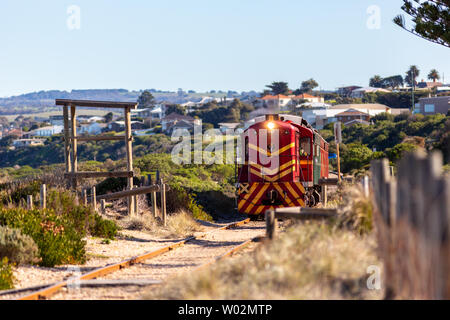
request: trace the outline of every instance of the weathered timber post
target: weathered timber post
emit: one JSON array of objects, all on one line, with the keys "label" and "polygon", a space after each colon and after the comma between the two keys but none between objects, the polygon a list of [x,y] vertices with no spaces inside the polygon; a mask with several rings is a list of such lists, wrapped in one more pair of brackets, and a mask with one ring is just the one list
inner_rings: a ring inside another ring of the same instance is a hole
[{"label": "weathered timber post", "polygon": [[369,197],[369,177],[366,175],[365,175],[362,181],[364,195],[365,197]]},{"label": "weathered timber post", "polygon": [[[72,170],[71,158],[70,149],[70,134],[69,119],[69,115],[68,106],[64,104],[63,108],[64,128],[64,153],[65,167],[65,171],[68,175]],[[69,188],[71,183],[70,178],[67,182],[67,187]]]},{"label": "weathered timber post", "polygon": [[72,188],[75,189],[77,188],[77,178],[76,174],[78,170],[77,162],[78,158],[77,147],[77,141],[76,137],[77,133],[76,124],[76,107],[75,105],[71,105],[71,132],[72,138],[71,136],[72,146],[72,178]]},{"label": "weathered timber post", "polygon": [[[155,191],[151,193],[151,197],[152,211],[154,217],[156,218],[157,216],[157,195],[156,191]],[[148,176],[148,184],[151,185],[153,184],[152,179],[152,177],[150,173]],[[157,179],[156,181],[155,179],[155,185],[156,183]]]},{"label": "weathered timber post", "polygon": [[44,184],[41,185],[40,194],[40,205],[41,209],[46,209],[46,185]]},{"label": "weathered timber post", "polygon": [[[127,170],[132,173],[133,170],[133,166],[132,145],[132,141],[131,122],[130,107],[124,108],[125,124],[125,139],[127,158]],[[134,196],[129,196],[128,199],[128,214],[131,215],[134,213]],[[127,178],[127,184],[128,190],[133,190],[133,176]]]},{"label": "weathered timber post", "polygon": [[106,201],[103,199],[101,199],[101,210],[102,214],[105,214],[106,212]]},{"label": "weathered timber post", "polygon": [[96,193],[96,188],[94,185],[91,190],[91,195],[92,203],[94,211],[95,212],[97,212],[97,208]]},{"label": "weathered timber post", "polygon": [[322,192],[321,196],[324,208],[327,204],[327,185],[322,185],[321,188],[321,194]]},{"label": "weathered timber post", "polygon": [[277,225],[277,221],[275,217],[275,211],[273,210],[267,210],[265,214],[266,224],[266,235],[268,239],[272,240],[275,238]]},{"label": "weathered timber post", "polygon": [[161,199],[161,204],[162,218],[164,226],[166,226],[167,222],[166,203],[166,186],[164,183],[163,179],[160,180]]},{"label": "weathered timber post", "polygon": [[86,206],[88,205],[87,190],[88,189],[83,189],[82,193],[83,199],[83,205]]},{"label": "weathered timber post", "polygon": [[27,208],[28,210],[32,210],[33,208],[33,197],[32,195],[28,195],[27,198]]}]

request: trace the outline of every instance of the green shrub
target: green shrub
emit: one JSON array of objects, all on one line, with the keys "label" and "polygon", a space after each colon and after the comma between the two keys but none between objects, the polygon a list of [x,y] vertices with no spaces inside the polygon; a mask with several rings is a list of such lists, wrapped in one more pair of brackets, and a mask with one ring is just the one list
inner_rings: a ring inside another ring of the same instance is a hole
[{"label": "green shrub", "polygon": [[208,221],[213,221],[212,217],[204,211],[202,206],[197,204],[195,198],[195,194],[190,193],[178,183],[172,182],[170,185],[170,190],[167,194],[167,210],[172,213],[177,212],[181,210],[187,210],[192,212],[194,218],[196,219]]},{"label": "green shrub", "polygon": [[90,230],[91,235],[108,239],[114,240],[115,236],[116,236],[118,231],[118,227],[116,223],[113,221],[104,219],[100,216],[96,214],[96,215],[92,216],[94,217],[94,223]]},{"label": "green shrub", "polygon": [[11,264],[8,263],[8,258],[4,257],[6,258],[0,259],[0,290],[5,290],[14,288],[13,284],[14,278]]},{"label": "green shrub", "polygon": [[22,234],[20,230],[0,226],[0,258],[7,257],[9,261],[10,261],[16,264],[24,264],[31,263],[35,262],[38,255],[38,248],[36,244],[33,239],[29,236]]},{"label": "green shrub", "polygon": [[64,190],[50,190],[48,197],[48,208],[53,210],[58,216],[63,216],[70,221],[77,232],[84,233],[88,232],[90,235],[112,239],[117,235],[118,227],[115,222],[102,218],[101,216],[94,212],[92,208],[78,205],[76,203],[74,194]]},{"label": "green shrub", "polygon": [[56,215],[53,210],[41,210],[37,209],[31,210],[26,210],[22,208],[11,208],[13,209],[0,208],[0,225],[7,226],[11,228],[19,229],[22,233],[31,237],[37,245],[39,250],[39,257],[41,258],[40,265],[50,267],[61,264],[70,263],[84,263],[86,259],[85,254],[85,241],[81,239],[85,236],[84,230],[78,231],[75,223],[67,217]]}]

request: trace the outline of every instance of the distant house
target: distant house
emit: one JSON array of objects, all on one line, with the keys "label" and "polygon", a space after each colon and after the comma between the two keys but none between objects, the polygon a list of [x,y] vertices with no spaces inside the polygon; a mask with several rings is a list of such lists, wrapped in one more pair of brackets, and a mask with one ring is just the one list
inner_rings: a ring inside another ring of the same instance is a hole
[{"label": "distant house", "polygon": [[93,123],[81,125],[77,130],[77,133],[80,134],[86,134],[93,135],[100,134],[103,130],[107,128],[108,125],[103,123],[93,122]]},{"label": "distant house", "polygon": [[417,84],[416,88],[419,89],[426,90],[430,90],[434,88],[442,87],[443,85],[443,83],[434,81],[432,82],[426,82],[423,80]]},{"label": "distant house", "polygon": [[322,129],[326,124],[338,121],[337,115],[345,112],[350,109],[355,110],[359,112],[367,114],[371,117],[384,112],[391,113],[391,108],[385,105],[379,104],[344,104],[340,105],[336,105],[328,107],[309,108],[303,111],[302,116],[306,121],[312,125],[317,129]]},{"label": "distant house", "polygon": [[340,96],[349,97],[354,90],[359,89],[362,87],[360,86],[348,86],[344,87],[341,87],[337,89],[337,92]]},{"label": "distant house", "polygon": [[292,97],[292,100],[305,100],[312,103],[324,103],[324,98],[319,96],[320,97],[315,96],[305,93],[303,94],[302,94],[295,96]]},{"label": "distant house", "polygon": [[356,122],[353,120],[361,120],[366,123],[368,124],[370,119],[370,115],[367,113],[359,111],[355,109],[349,109],[347,110],[339,113],[335,115],[336,119],[345,125],[347,125],[351,123],[355,124],[356,123],[361,123],[361,121],[356,121]]},{"label": "distant house", "polygon": [[185,128],[189,129],[193,128],[194,125],[198,125],[202,124],[200,119],[196,119],[189,116],[181,115],[176,113],[172,113],[162,119],[161,122],[161,128],[163,132],[170,133],[174,130],[178,128]]},{"label": "distant house", "polygon": [[27,133],[28,136],[43,137],[48,137],[52,136],[56,134],[60,134],[64,129],[64,126],[54,125],[52,126],[48,126],[39,128],[29,132],[30,133]]},{"label": "distant house", "polygon": [[264,97],[260,98],[257,99],[257,103],[261,106],[273,109],[286,110],[290,104],[292,99],[289,97],[285,95],[280,94],[278,95],[265,95]]},{"label": "distant house", "polygon": [[17,148],[27,147],[34,146],[44,145],[44,143],[45,139],[17,139],[13,141],[13,146]]},{"label": "distant house", "polygon": [[416,113],[420,113],[426,115],[435,114],[437,113],[446,114],[449,112],[450,102],[450,96],[437,96],[439,97],[423,98],[419,99],[419,102],[415,110]]},{"label": "distant house", "polygon": [[239,123],[218,123],[219,127],[221,132],[225,134],[229,130],[234,130],[241,124]]},{"label": "distant house", "polygon": [[88,117],[87,122],[102,122],[106,119],[103,117],[97,116],[93,116],[89,118]]},{"label": "distant house", "polygon": [[4,130],[3,135],[4,137],[9,136],[15,136],[19,138],[22,138],[23,136],[24,135],[22,130],[20,129],[12,129],[8,130]]},{"label": "distant house", "polygon": [[[126,130],[125,129],[125,121],[115,121],[110,123],[109,123],[107,127],[110,131],[114,131],[118,132]],[[137,121],[131,121],[131,129],[133,130],[137,130],[144,129],[145,125],[143,122]]]},{"label": "distant house", "polygon": [[147,108],[143,109],[139,109],[131,110],[131,116],[134,117],[143,118],[147,118],[151,117],[151,114],[152,108]]},{"label": "distant house", "polygon": [[360,88],[352,90],[351,94],[349,95],[353,98],[363,98],[366,93],[370,93],[383,92],[387,93],[392,91],[385,89],[381,88],[369,87],[362,87],[364,88]]},{"label": "distant house", "polygon": [[52,126],[63,126],[64,124],[64,119],[63,115],[53,115],[49,116],[49,121]]}]

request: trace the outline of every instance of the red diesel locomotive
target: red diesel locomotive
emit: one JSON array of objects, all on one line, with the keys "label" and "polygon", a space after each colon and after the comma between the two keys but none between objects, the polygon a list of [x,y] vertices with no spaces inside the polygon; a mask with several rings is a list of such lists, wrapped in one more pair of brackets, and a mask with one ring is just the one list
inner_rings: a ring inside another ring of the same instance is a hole
[{"label": "red diesel locomotive", "polygon": [[[237,170],[238,178],[238,212],[254,217],[264,214],[267,209],[293,206],[310,207],[314,206],[321,201],[321,187],[318,183],[319,179],[328,177],[329,164],[328,157],[328,144],[313,127],[300,117],[288,115],[269,114],[262,117],[255,118],[255,123],[248,127],[242,134],[245,153],[243,164],[239,165]],[[266,164],[268,157],[278,157],[277,165],[274,169],[272,164]],[[275,137],[270,133],[275,130],[279,131]],[[278,143],[271,141],[271,139],[279,139]]]}]

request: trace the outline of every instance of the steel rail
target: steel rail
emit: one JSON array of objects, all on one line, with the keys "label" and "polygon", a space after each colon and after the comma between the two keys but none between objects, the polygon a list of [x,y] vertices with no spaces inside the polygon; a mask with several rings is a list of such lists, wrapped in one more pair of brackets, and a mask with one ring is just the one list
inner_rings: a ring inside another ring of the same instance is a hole
[{"label": "steel rail", "polygon": [[79,280],[88,280],[103,276],[133,265],[145,260],[147,260],[158,256],[182,246],[188,242],[193,240],[202,238],[216,231],[225,230],[241,226],[250,222],[249,217],[247,219],[229,224],[202,234],[197,236],[192,236],[156,250],[139,255],[115,264],[105,266],[94,270],[74,279],[62,281],[45,288],[18,298],[18,300],[43,300],[48,298],[64,287]]},{"label": "steel rail", "polygon": [[229,250],[223,254],[222,254],[203,264],[195,268],[194,271],[201,269],[202,269],[215,263],[218,261],[222,260],[227,257],[231,256],[235,253],[245,248],[250,244],[254,242],[258,242],[266,238],[263,236],[258,236],[251,239],[245,241]]}]

